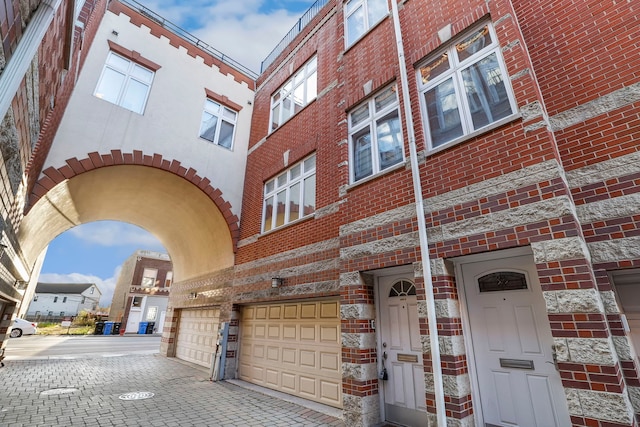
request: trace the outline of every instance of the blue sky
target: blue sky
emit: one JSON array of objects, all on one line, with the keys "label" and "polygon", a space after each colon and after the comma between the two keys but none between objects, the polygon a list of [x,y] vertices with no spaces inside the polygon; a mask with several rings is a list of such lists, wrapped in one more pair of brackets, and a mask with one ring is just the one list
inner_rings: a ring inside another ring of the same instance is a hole
[{"label": "blue sky", "polygon": [[[252,70],[260,72],[260,64],[314,1],[262,0],[136,0],[141,4],[167,20],[190,32],[219,51]],[[43,282],[85,282],[96,283],[102,292],[101,307],[110,305],[116,280],[123,262],[138,249],[166,252],[157,239],[149,233],[134,225],[110,221],[101,221],[78,226],[59,236],[50,243],[39,280]]]}]

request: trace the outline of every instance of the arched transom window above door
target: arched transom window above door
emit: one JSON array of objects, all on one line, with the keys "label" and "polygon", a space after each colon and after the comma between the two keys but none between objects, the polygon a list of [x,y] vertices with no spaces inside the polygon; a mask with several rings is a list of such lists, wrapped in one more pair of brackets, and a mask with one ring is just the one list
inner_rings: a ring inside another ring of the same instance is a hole
[{"label": "arched transom window above door", "polygon": [[416,290],[415,285],[411,282],[407,280],[399,280],[395,282],[391,288],[388,297],[410,296],[416,296]]}]

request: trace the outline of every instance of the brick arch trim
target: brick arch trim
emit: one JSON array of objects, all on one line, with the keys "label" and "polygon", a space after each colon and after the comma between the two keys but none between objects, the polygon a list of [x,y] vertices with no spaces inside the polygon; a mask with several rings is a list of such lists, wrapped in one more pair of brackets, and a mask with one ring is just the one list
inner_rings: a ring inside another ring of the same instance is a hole
[{"label": "brick arch trim", "polygon": [[182,166],[180,161],[164,159],[161,154],[145,155],[141,150],[135,150],[131,153],[124,153],[119,150],[112,150],[107,154],[101,154],[97,152],[88,153],[88,157],[83,159],[73,158],[67,159],[65,165],[59,168],[50,167],[43,171],[44,176],[36,182],[29,196],[29,202],[25,214],[50,190],[58,184],[77,175],[99,168],[120,165],[135,165],[155,168],[163,170],[185,179],[200,188],[213,202],[224,216],[230,231],[235,253],[239,237],[239,219],[231,210],[231,204],[222,197],[222,192],[217,188],[211,186],[209,179],[200,177],[195,169]]}]

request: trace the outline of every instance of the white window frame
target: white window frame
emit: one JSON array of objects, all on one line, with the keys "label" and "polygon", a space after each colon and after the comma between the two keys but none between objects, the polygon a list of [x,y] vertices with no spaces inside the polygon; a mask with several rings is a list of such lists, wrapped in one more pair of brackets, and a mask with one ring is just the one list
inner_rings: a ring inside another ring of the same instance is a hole
[{"label": "white window frame", "polygon": [[[139,114],[143,115],[147,103],[150,91],[155,75],[155,71],[141,65],[124,56],[118,54],[112,51],[109,51],[107,58],[94,92],[94,96]],[[136,109],[131,108],[125,105],[130,84],[132,81],[147,87],[142,102],[140,102],[140,108]],[[105,89],[104,93],[100,92],[103,81],[106,77],[107,71],[118,73],[125,76],[117,94],[108,93]],[[141,75],[136,76],[134,73],[138,70],[142,70],[151,74],[146,82]],[[126,61],[126,65],[121,66],[114,62],[119,60]]]},{"label": "white window frame", "polygon": [[[263,208],[262,217],[262,233],[268,232],[308,217],[314,214],[316,206],[315,202],[316,192],[316,185],[315,181],[316,171],[316,154],[314,153],[279,174],[265,183],[264,188]],[[306,197],[311,197],[309,192],[313,192],[313,212],[305,213],[304,202]],[[277,210],[275,206],[282,196],[285,208],[281,218],[282,222],[279,224]],[[298,218],[292,218],[291,204],[295,202],[296,196],[298,199]],[[270,224],[267,223],[267,215],[269,211],[268,207],[271,207],[271,213]]]},{"label": "white window frame", "polygon": [[[317,97],[317,92],[318,86],[317,79],[318,75],[317,56],[314,56],[303,66],[272,95],[271,102],[269,128],[269,133],[272,133]],[[290,109],[284,109],[287,104],[291,105]]]},{"label": "white window frame", "polygon": [[[158,269],[152,268],[144,268],[140,286],[142,287],[149,288],[156,287],[156,283],[158,271]],[[150,280],[151,285],[147,284]]]},{"label": "white window frame", "polygon": [[[348,116],[349,130],[349,147],[350,183],[356,183],[377,175],[396,166],[405,162],[404,143],[397,88],[394,84],[378,91],[366,101],[351,110]],[[382,119],[392,114],[395,109],[399,128],[397,138],[400,142],[401,159],[387,166],[382,166],[380,160],[378,134],[376,124]],[[372,168],[372,172],[368,175],[360,177],[356,177],[356,170],[357,162],[355,150],[356,136],[368,128],[371,141],[370,146]],[[387,105],[383,106],[380,110],[376,110],[376,100],[390,90],[395,93],[395,101]],[[362,111],[366,108],[368,112],[368,117],[361,120],[360,122],[354,123],[355,113]]]},{"label": "white window frame", "polygon": [[[231,150],[233,149],[238,112],[235,111],[207,97],[203,110],[199,134],[199,137],[221,147]],[[222,125],[223,122],[232,126],[232,129],[229,146],[223,145],[220,144],[220,134],[223,126]],[[215,126],[213,135],[210,135],[210,128],[213,126],[207,126],[207,124],[211,123],[213,118],[215,118]]]},{"label": "white window frame", "polygon": [[[354,44],[359,40],[372,28],[379,22],[383,20],[389,14],[389,10],[387,0],[349,0],[344,3],[344,10],[345,46],[347,48]],[[349,25],[349,19],[356,14],[360,9],[362,12],[362,20],[360,23],[363,25],[351,40],[349,36],[349,30],[354,27]],[[383,5],[386,13],[373,17],[369,14],[375,11],[374,4],[379,7]]]},{"label": "white window frame", "polygon": [[173,279],[173,273],[172,271],[168,271],[166,274],[165,279],[165,288],[169,288],[171,286]]},{"label": "white window frame", "polygon": [[[440,150],[487,131],[503,124],[518,116],[515,97],[494,28],[489,22],[483,22],[448,43],[445,49],[430,57],[417,67],[417,77],[424,131],[429,151]],[[472,66],[492,55],[495,55],[496,60],[511,112],[505,116],[494,120],[487,118],[488,123],[478,127],[474,127],[470,104],[465,89],[463,72],[470,70]],[[427,107],[426,93],[436,88],[451,78],[453,85],[453,95],[457,104],[462,130],[462,134],[434,145],[432,138]],[[491,39],[490,44],[484,46],[460,61],[457,54],[456,46],[470,39],[473,40],[473,36],[482,32],[485,27]],[[425,73],[430,71],[427,65],[432,65],[430,69],[434,69],[434,65],[444,60],[448,60],[449,69],[438,74],[430,80],[423,79],[421,71],[424,67]]]}]

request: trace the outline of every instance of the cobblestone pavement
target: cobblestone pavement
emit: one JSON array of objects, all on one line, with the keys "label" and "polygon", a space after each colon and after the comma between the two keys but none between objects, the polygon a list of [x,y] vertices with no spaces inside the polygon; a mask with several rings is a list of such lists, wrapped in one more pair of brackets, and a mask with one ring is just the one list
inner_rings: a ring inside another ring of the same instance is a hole
[{"label": "cobblestone pavement", "polygon": [[[118,357],[99,357],[80,359],[12,360],[0,369],[0,426],[175,426],[213,426],[217,427],[236,426],[345,426],[341,420],[307,408],[226,382],[210,382],[206,371],[157,355],[130,355]],[[137,392],[154,393],[150,398],[134,400],[122,400],[124,394]]]}]

